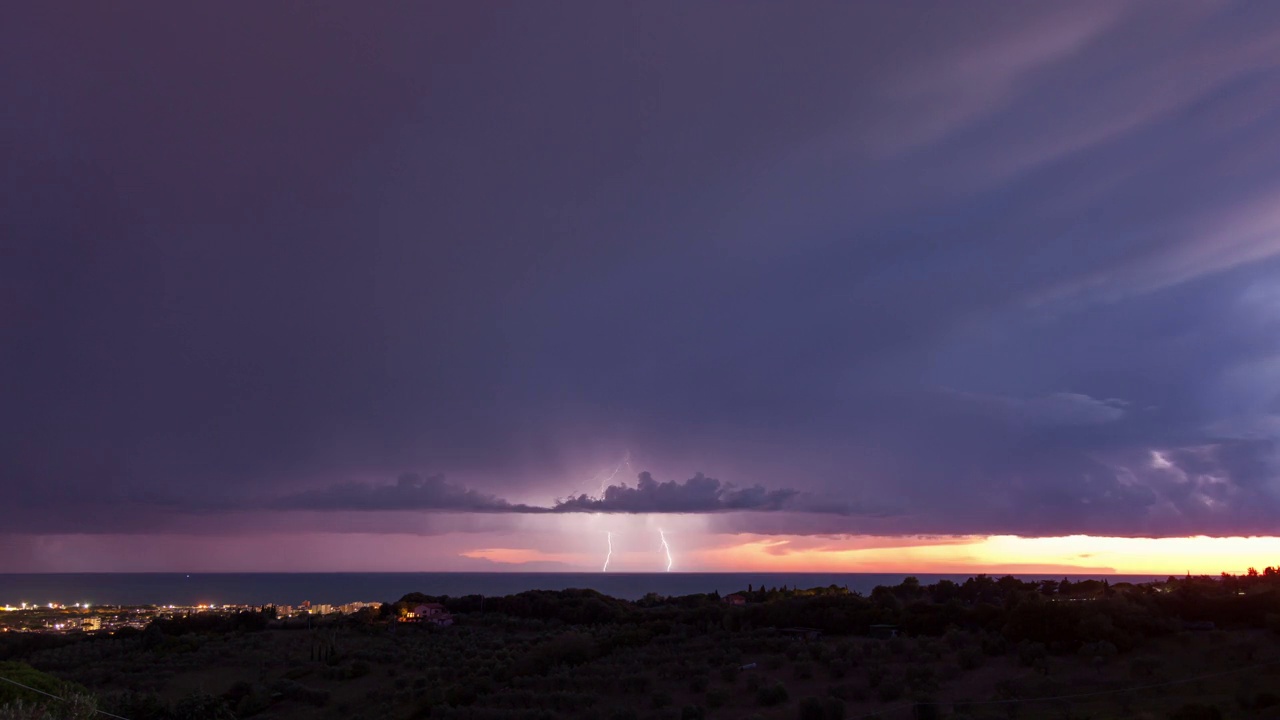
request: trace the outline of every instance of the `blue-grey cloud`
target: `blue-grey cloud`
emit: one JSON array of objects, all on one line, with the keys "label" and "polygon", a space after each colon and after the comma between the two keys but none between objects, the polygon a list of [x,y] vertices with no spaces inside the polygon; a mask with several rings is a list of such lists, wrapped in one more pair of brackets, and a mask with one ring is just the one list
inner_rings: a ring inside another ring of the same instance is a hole
[{"label": "blue-grey cloud", "polygon": [[[505,7],[424,5],[382,9],[261,7],[153,2],[65,11],[43,2],[14,10],[0,29],[0,72],[10,93],[0,125],[10,151],[0,177],[0,225],[8,230],[0,277],[0,313],[5,319],[0,400],[0,525],[30,533],[164,528],[259,497],[279,507],[453,509],[516,525],[520,498],[532,509],[628,448],[643,453],[656,476],[687,478],[696,468],[733,481],[738,505],[780,509],[750,514],[723,511],[725,488],[680,487],[670,507],[710,507],[716,523],[792,531],[1163,534],[1275,532],[1280,426],[1280,198],[1280,5],[1242,2],[1179,4],[1090,0],[1059,5],[994,3],[758,5],[733,14],[680,2],[521,4]],[[488,495],[448,483],[350,485],[300,492],[316,478],[391,477],[407,466],[485,480]],[[281,523],[342,522],[342,512],[281,512]],[[805,513],[816,498],[847,513]],[[634,488],[617,507],[653,501]]]},{"label": "blue-grey cloud", "polygon": [[410,473],[403,474],[393,483],[345,482],[274,497],[262,503],[248,501],[236,506],[211,507],[201,506],[184,508],[171,501],[167,502],[180,510],[208,512],[255,509],[327,511],[424,511],[428,512],[536,514],[554,512],[635,513],[664,514],[791,511],[848,514],[854,511],[844,502],[820,502],[795,489],[767,489],[760,485],[739,487],[699,473],[684,482],[657,482],[649,472],[641,472],[634,488],[624,483],[606,487],[598,498],[585,495],[561,499],[546,507],[516,503],[448,481],[442,476],[422,476]]},{"label": "blue-grey cloud", "polygon": [[641,472],[634,487],[623,484],[607,486],[599,497],[581,495],[559,500],[553,507],[556,512],[656,513],[698,513],[779,511],[792,505],[802,494],[794,489],[768,489],[759,485],[739,487],[699,473],[683,482],[671,481],[659,482],[648,472]]},{"label": "blue-grey cloud", "polygon": [[282,496],[266,503],[267,508],[281,510],[350,511],[442,511],[472,513],[539,513],[547,510],[522,504],[514,504],[498,497],[446,481],[443,476],[423,476],[407,473],[399,476],[396,482],[389,484],[346,482],[318,489],[312,489]]}]

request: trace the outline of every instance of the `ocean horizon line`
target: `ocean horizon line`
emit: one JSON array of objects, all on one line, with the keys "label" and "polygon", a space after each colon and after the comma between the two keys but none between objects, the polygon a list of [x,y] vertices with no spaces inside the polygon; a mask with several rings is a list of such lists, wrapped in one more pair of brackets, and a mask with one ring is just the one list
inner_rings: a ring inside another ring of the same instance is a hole
[{"label": "ocean horizon line", "polygon": [[249,573],[52,573],[0,574],[0,603],[91,603],[95,605],[202,604],[234,605],[289,604],[305,601],[338,604],[354,601],[393,601],[411,593],[456,597],[469,595],[502,596],[531,591],[592,590],[617,599],[636,600],[650,594],[673,596],[736,592],[752,586],[787,586],[803,588],[842,586],[865,595],[881,585],[896,585],[908,576],[930,583],[948,579],[958,583],[980,575],[999,577],[1010,575],[1024,580],[1103,579],[1113,582],[1153,582],[1168,577],[1162,574],[1056,573],[898,573],[640,572],[422,572],[381,573],[339,572]]}]

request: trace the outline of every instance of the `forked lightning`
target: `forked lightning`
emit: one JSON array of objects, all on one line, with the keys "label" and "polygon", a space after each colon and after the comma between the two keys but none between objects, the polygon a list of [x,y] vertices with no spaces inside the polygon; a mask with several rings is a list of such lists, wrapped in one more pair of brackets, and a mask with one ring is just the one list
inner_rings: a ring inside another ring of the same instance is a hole
[{"label": "forked lightning", "polygon": [[670,572],[673,565],[673,561],[670,547],[665,536],[663,529],[659,528],[661,544],[666,556],[666,572]]}]

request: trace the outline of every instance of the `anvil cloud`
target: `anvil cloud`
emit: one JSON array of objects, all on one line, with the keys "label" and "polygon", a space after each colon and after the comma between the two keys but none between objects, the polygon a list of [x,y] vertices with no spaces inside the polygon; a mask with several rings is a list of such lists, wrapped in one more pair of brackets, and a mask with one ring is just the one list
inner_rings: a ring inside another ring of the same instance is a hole
[{"label": "anvil cloud", "polygon": [[[460,553],[538,547],[557,559],[577,535],[663,514],[687,548],[692,535],[830,536],[1217,537],[1280,534],[1280,55],[1280,6],[1270,3],[1090,0],[1066,3],[944,2],[703,5],[679,2],[318,5],[224,3],[32,4],[11,9],[0,29],[5,162],[0,173],[0,548],[0,569],[50,569],[87,547],[67,539],[91,534],[117,549],[155,537],[199,536],[216,548],[251,547],[258,536],[334,534],[453,537],[425,567],[453,567]],[[181,563],[186,542],[156,543],[156,568]],[[250,552],[226,556],[226,567],[259,568]],[[393,482],[407,468],[439,473]]]}]

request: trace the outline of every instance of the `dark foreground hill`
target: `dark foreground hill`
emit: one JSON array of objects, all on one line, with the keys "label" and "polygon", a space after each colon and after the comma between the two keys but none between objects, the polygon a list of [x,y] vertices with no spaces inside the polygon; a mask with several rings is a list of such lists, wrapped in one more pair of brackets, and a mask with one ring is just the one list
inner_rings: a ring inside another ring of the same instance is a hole
[{"label": "dark foreground hill", "polygon": [[[415,593],[360,615],[283,623],[269,618],[202,616],[158,620],[141,633],[64,635],[0,634],[0,675],[75,702],[70,704],[0,682],[0,720],[94,716],[94,708],[133,720],[229,720],[235,718],[381,718],[612,719],[784,718],[839,720],[858,718],[1280,718],[1280,575],[1271,570],[1249,576],[1175,579],[1141,586],[978,578],[924,586],[911,579],[864,596],[838,588],[745,588],[733,598],[704,595],[622,601],[586,589],[454,598]],[[414,617],[424,605],[453,620],[444,627]]]}]

